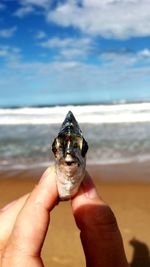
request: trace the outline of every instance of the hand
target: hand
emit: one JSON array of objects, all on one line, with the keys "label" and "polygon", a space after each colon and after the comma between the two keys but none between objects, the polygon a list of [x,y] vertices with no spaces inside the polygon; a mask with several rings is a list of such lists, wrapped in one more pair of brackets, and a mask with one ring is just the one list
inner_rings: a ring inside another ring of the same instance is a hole
[{"label": "hand", "polygon": [[97,193],[94,185],[90,177],[87,173],[79,192],[76,196],[72,201],[72,207],[76,223],[82,234],[80,234],[86,260],[86,267],[128,267],[128,265],[124,250],[122,239],[120,232],[118,228],[115,216],[110,208]]},{"label": "hand", "polygon": [[[50,217],[49,213],[58,202],[58,194],[55,179],[55,173],[54,168],[49,168],[43,175],[39,183],[30,195],[25,196],[5,207],[0,213],[0,249],[1,263],[0,267],[43,267],[43,264],[40,255],[41,250],[45,237],[49,223]],[[73,212],[78,226],[81,231],[81,239],[86,257],[87,267],[128,267],[120,234],[113,213],[97,194],[90,178],[87,174],[78,194],[72,201]]]},{"label": "hand", "polygon": [[14,202],[10,204],[0,211],[0,267],[42,267],[44,266],[40,257],[41,250],[45,237],[48,228],[50,217],[50,212],[58,202],[58,195],[57,188],[55,180],[55,173],[54,168],[50,168],[46,170],[37,186],[34,189],[30,195],[27,195]]}]

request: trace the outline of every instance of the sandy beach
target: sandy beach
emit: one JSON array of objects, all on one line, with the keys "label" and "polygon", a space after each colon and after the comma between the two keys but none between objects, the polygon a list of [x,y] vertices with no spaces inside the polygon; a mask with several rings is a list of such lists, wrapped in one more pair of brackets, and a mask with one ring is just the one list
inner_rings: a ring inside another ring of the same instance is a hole
[{"label": "sandy beach", "polygon": [[[88,170],[94,180],[98,191],[112,208],[116,216],[121,231],[128,260],[132,267],[149,267],[150,265],[149,253],[150,243],[150,182],[148,182],[150,174],[149,164],[143,163],[145,164],[126,164],[114,165],[88,166]],[[72,215],[69,201],[67,202],[61,202],[53,211],[51,217],[51,223],[42,253],[45,267],[58,267],[64,266],[66,267],[85,266],[84,256],[81,245],[79,236],[79,232],[76,226]],[[32,189],[37,182],[43,171],[43,169],[38,170],[6,171],[0,171],[0,207],[3,207],[7,203],[32,190]]]}]

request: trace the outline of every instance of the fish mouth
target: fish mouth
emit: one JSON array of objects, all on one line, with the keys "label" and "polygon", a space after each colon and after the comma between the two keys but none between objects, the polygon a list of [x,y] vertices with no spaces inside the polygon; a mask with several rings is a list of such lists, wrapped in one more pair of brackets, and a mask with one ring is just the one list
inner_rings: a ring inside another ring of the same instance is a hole
[{"label": "fish mouth", "polygon": [[58,167],[61,172],[62,172],[64,176],[65,174],[65,179],[72,181],[76,180],[76,176],[78,172],[79,171],[81,166],[80,162],[78,158],[70,155],[66,155],[66,156],[61,158],[58,163]]},{"label": "fish mouth", "polygon": [[69,167],[74,166],[78,166],[78,162],[76,161],[65,161],[65,165],[67,166],[71,166]]},{"label": "fish mouth", "polygon": [[77,158],[70,156],[72,155],[67,154],[67,155],[64,160],[64,162],[66,166],[71,166],[69,167],[73,166],[72,167],[74,166],[78,166],[79,162],[78,162]]}]

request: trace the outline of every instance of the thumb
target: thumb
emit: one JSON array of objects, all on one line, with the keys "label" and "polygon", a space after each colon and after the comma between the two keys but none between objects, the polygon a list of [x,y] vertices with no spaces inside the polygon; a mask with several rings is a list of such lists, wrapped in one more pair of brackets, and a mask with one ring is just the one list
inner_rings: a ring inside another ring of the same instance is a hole
[{"label": "thumb", "polygon": [[102,198],[98,193],[92,180],[88,173],[86,173],[86,175],[83,181],[79,191],[77,195],[72,199],[72,207],[74,216],[79,229],[82,230],[82,228],[89,228],[93,230],[95,229],[95,225],[101,227],[109,225],[113,225],[117,226],[116,220],[114,215],[112,211],[108,205],[106,205],[106,204]]},{"label": "thumb", "polygon": [[104,267],[108,266],[111,267],[128,267],[127,263],[126,258],[124,251],[122,240],[118,227],[115,216],[110,208],[103,200],[101,196],[99,196],[91,179],[87,173],[83,182],[79,192],[72,201],[72,206],[73,212],[77,225],[81,232],[80,234],[83,247],[86,259],[87,267],[95,267],[99,266]]}]

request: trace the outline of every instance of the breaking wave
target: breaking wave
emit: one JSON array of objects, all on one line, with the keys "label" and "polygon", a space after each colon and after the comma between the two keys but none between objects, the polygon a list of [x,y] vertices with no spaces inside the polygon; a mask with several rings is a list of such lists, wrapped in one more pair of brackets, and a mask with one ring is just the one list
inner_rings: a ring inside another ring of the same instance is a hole
[{"label": "breaking wave", "polygon": [[150,103],[139,103],[137,104],[128,104],[106,105],[101,105],[79,106],[64,106],[50,107],[38,108],[34,107],[28,108],[29,107],[24,108],[10,109],[0,109],[0,124],[3,125],[31,124],[58,124],[62,122],[67,112],[70,110],[73,112],[79,123],[103,124],[110,123],[123,123],[146,122],[150,122]]}]

